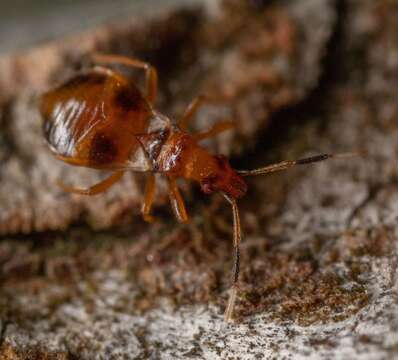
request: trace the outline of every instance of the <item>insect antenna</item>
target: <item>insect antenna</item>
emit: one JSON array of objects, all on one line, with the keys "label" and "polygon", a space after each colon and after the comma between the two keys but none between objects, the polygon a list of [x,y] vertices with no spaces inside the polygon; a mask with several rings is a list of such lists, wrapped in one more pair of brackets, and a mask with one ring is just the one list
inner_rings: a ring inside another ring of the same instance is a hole
[{"label": "insect antenna", "polygon": [[330,159],[337,159],[354,157],[360,154],[356,152],[350,152],[352,153],[328,154],[322,154],[300,159],[296,160],[288,160],[266,166],[261,168],[250,170],[238,170],[237,173],[243,177],[260,175],[270,173],[286,170],[292,167],[299,165],[304,165],[313,163],[323,161]]},{"label": "insect antenna", "polygon": [[[233,277],[227,306],[224,315],[224,319],[228,322],[232,321],[233,313],[237,295],[240,267],[240,253],[241,231],[239,212],[236,199],[225,193],[223,195],[232,206],[233,220],[233,234],[234,254]],[[359,155],[359,153],[354,152],[350,153],[330,154],[322,154],[296,160],[284,161],[253,170],[240,170],[236,172],[242,176],[252,176],[265,174],[285,170],[297,165],[302,165],[314,163],[330,159],[337,159],[354,157]]]},{"label": "insect antenna", "polygon": [[240,268],[240,252],[241,232],[241,228],[240,221],[239,212],[236,200],[228,195],[224,193],[224,196],[231,205],[232,206],[233,220],[233,236],[234,252],[234,256],[233,275],[232,284],[228,301],[224,316],[225,321],[230,322],[232,319],[233,312],[236,299]]}]

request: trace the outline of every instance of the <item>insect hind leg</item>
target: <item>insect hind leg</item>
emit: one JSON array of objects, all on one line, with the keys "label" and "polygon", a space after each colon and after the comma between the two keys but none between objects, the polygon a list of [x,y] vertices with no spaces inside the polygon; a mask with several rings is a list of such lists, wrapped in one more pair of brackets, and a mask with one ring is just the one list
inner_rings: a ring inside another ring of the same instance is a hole
[{"label": "insect hind leg", "polygon": [[58,186],[60,186],[64,191],[77,194],[84,195],[88,195],[90,196],[99,194],[107,190],[117,182],[120,180],[124,173],[124,171],[117,171],[102,181],[86,189],[76,188],[66,185],[59,181],[57,181]]},{"label": "insect hind leg", "polygon": [[148,63],[134,58],[130,58],[125,56],[119,55],[111,55],[105,54],[95,53],[90,56],[94,62],[105,65],[106,64],[119,64],[136,68],[141,69],[145,71],[146,84],[147,94],[147,98],[152,104],[155,100],[157,95],[158,81],[157,71],[153,66]]}]

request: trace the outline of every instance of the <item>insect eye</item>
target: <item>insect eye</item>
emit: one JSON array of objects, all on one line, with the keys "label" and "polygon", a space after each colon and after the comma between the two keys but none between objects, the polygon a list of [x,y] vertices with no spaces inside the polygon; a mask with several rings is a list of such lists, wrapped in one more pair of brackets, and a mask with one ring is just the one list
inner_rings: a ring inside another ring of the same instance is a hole
[{"label": "insect eye", "polygon": [[216,156],[215,157],[215,158],[219,167],[222,169],[228,168],[227,167],[228,161],[226,157],[227,156],[222,155],[218,155]]},{"label": "insect eye", "polygon": [[209,194],[213,193],[216,189],[215,188],[215,184],[217,180],[217,176],[212,175],[207,177],[200,182],[200,185],[202,190],[205,194]]}]

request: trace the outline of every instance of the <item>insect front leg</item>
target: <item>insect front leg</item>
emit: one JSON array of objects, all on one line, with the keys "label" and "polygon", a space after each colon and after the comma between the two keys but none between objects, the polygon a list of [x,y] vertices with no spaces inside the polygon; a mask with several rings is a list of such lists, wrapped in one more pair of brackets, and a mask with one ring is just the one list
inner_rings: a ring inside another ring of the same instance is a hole
[{"label": "insect front leg", "polygon": [[119,55],[109,55],[96,53],[91,55],[94,62],[101,64],[119,64],[123,65],[137,68],[145,70],[146,85],[147,93],[147,98],[149,102],[153,103],[155,100],[157,95],[158,81],[157,71],[153,66],[148,63],[141,61],[137,59],[127,57]]},{"label": "insect front leg", "polygon": [[[216,100],[203,95],[200,95],[191,102],[188,106],[185,112],[181,118],[178,123],[178,127],[183,131],[187,131],[189,123],[193,118],[200,108],[207,103],[220,102]],[[213,137],[227,130],[234,128],[236,125],[236,123],[232,121],[221,121],[212,126],[210,129],[196,134],[193,136],[199,141],[208,138]]]},{"label": "insect front leg", "polygon": [[186,131],[188,127],[189,123],[202,105],[211,102],[210,98],[207,97],[203,95],[201,95],[192,100],[191,102],[186,109],[182,117],[178,122],[178,126],[181,130]]},{"label": "insect front leg", "polygon": [[219,134],[227,130],[229,130],[235,127],[236,127],[236,123],[232,121],[222,121],[215,124],[208,130],[194,134],[193,137],[198,141],[217,136]]},{"label": "insect front leg", "polygon": [[148,222],[152,222],[154,221],[154,217],[150,215],[151,211],[153,202],[156,187],[155,189],[156,182],[155,184],[155,178],[154,174],[150,173],[148,173],[148,175],[145,190],[145,196],[143,205],[141,210],[144,220]]},{"label": "insect front leg", "polygon": [[189,217],[187,213],[184,201],[179,190],[177,182],[175,178],[168,178],[169,192],[169,196],[171,204],[172,209],[178,221],[182,223],[186,223],[189,221]]}]

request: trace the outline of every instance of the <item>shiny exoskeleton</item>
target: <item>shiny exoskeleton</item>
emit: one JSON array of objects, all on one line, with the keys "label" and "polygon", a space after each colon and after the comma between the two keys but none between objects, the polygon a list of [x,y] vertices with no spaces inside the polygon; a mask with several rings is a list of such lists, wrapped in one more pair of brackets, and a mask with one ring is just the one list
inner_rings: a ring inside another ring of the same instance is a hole
[{"label": "shiny exoskeleton", "polygon": [[[126,171],[146,172],[148,176],[142,210],[144,219],[152,222],[151,211],[155,189],[155,173],[164,174],[168,180],[170,197],[172,208],[178,220],[187,223],[188,217],[183,200],[177,185],[177,178],[193,180],[199,183],[204,193],[209,194],[215,192],[221,192],[232,206],[234,226],[234,245],[235,253],[233,285],[225,315],[226,320],[231,320],[236,296],[239,273],[239,247],[241,236],[239,215],[236,200],[246,193],[247,187],[243,177],[268,173],[287,169],[292,166],[324,160],[333,156],[325,154],[294,161],[286,161],[258,169],[235,171],[224,156],[211,154],[200,145],[201,140],[214,136],[234,126],[230,121],[219,122],[209,130],[194,134],[189,134],[186,128],[198,109],[207,99],[203,97],[196,98],[188,107],[181,119],[175,123],[154,109],[153,105],[157,91],[157,73],[153,67],[141,61],[120,56],[95,54],[92,58],[94,62],[101,65],[77,74],[62,85],[46,93],[41,97],[40,108],[44,120],[43,125],[44,136],[52,152],[60,159],[72,165],[113,171],[111,175],[101,182],[87,189],[76,189],[60,184],[66,191],[88,195],[94,195],[105,191],[119,180]],[[120,64],[146,70],[146,96],[141,92],[129,78],[103,65]]]}]

